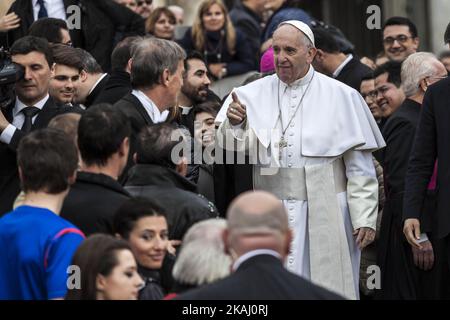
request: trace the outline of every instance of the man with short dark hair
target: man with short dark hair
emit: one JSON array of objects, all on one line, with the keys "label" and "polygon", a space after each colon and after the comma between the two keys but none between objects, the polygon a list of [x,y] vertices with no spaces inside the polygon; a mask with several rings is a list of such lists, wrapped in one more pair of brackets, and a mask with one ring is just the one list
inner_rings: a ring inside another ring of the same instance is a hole
[{"label": "man with short dark hair", "polygon": [[364,99],[368,106],[378,125],[381,130],[384,121],[383,120],[383,114],[381,109],[377,103],[376,99],[377,95],[377,91],[375,89],[375,80],[372,73],[365,77],[361,80],[360,91],[361,95]]},{"label": "man with short dark hair", "polygon": [[388,119],[394,111],[395,112],[405,99],[405,95],[401,87],[401,62],[389,61],[388,62],[378,67],[374,72],[375,84],[375,88],[377,92],[376,100],[383,113],[383,118]]},{"label": "man with short dark hair", "polygon": [[78,173],[76,182],[72,187],[65,201],[61,212],[61,216],[75,224],[87,235],[99,232],[112,234],[112,221],[114,213],[121,204],[128,199],[129,195],[117,181],[117,180],[127,162],[129,149],[130,124],[126,116],[120,111],[107,104],[98,104],[87,110],[80,119],[78,127],[78,146],[82,161],[82,167]]},{"label": "man with short dark hair", "polygon": [[110,76],[106,73],[104,73],[101,67],[97,62],[95,58],[88,52],[82,49],[77,48],[76,51],[80,59],[83,63],[83,69],[80,74],[80,81],[76,85],[74,97],[74,101],[75,103],[84,105],[87,109],[88,108],[95,103],[94,102],[101,92],[103,91]]},{"label": "man with short dark hair", "polygon": [[51,43],[56,44],[72,45],[71,37],[70,36],[66,22],[64,20],[55,18],[44,18],[37,20],[31,25],[29,30],[28,35],[45,38]]},{"label": "man with short dark hair", "polygon": [[372,70],[367,66],[362,63],[351,54],[346,54],[340,50],[339,45],[333,36],[323,28],[315,28],[313,29],[317,51],[313,61],[313,66],[316,70],[348,85],[359,91],[360,89],[362,79],[372,73]]},{"label": "man with short dark hair", "polygon": [[62,44],[52,46],[53,57],[54,61],[54,71],[50,81],[49,92],[50,96],[54,99],[56,104],[61,105],[67,104],[71,105],[73,101],[76,86],[80,80],[80,75],[83,69],[83,65],[81,60],[77,54],[75,49]]},{"label": "man with short dark hair", "polygon": [[19,178],[17,174],[16,149],[21,139],[30,131],[46,127],[51,118],[62,113],[74,111],[71,107],[57,107],[49,94],[49,84],[53,62],[52,52],[46,39],[31,36],[27,36],[15,42],[10,51],[13,62],[21,66],[24,71],[24,76],[15,83],[16,100],[0,112],[0,157],[2,165],[0,167],[0,216],[11,209],[14,201],[20,191],[19,184]]},{"label": "man with short dark hair", "polygon": [[416,52],[419,46],[419,39],[417,29],[413,22],[409,19],[405,17],[390,17],[384,24],[382,30],[384,51],[389,60],[400,62],[404,61],[408,56]]},{"label": "man with short dark hair", "polygon": [[104,88],[96,98],[93,104],[104,103],[108,103],[113,104],[117,102],[132,91],[130,74],[131,72],[130,60],[132,56],[133,49],[139,41],[143,40],[143,37],[128,37],[117,44],[111,56],[112,69],[110,75],[105,84]]},{"label": "man with short dark hair", "polygon": [[84,239],[83,233],[67,221],[59,217],[62,204],[68,192],[70,186],[75,180],[78,161],[77,151],[74,143],[64,132],[54,129],[47,128],[33,132],[22,139],[18,148],[17,155],[21,184],[26,195],[23,204],[0,219],[0,300],[34,300],[63,299],[67,290],[67,270],[71,263],[72,257],[78,246]]},{"label": "man with short dark hair", "polygon": [[211,82],[208,76],[208,70],[203,57],[200,53],[194,51],[189,53],[184,62],[185,72],[183,78],[183,85],[179,96],[178,105],[181,109],[181,115],[180,124],[188,128],[192,136],[194,135],[195,106],[206,101],[215,101],[220,102],[220,98],[215,95],[209,88]]},{"label": "man with short dark hair", "polygon": [[[171,41],[155,38],[148,38],[137,44],[131,61],[131,74],[132,92],[121,99],[114,106],[124,112],[130,118],[132,131],[130,142],[130,155],[127,167],[124,172],[124,175],[132,163],[131,155],[135,152],[135,144],[138,135],[143,127],[156,123],[164,122],[167,118],[169,112],[168,109],[176,106],[180,90],[183,84],[183,80],[185,52],[179,45]],[[160,63],[153,63],[157,61]]]},{"label": "man with short dark hair", "polygon": [[[169,226],[169,240],[181,240],[185,233],[194,223],[205,219],[217,217],[218,213],[214,205],[204,197],[198,194],[196,185],[185,178],[187,171],[187,162],[186,155],[182,153],[187,149],[185,143],[185,138],[180,130],[169,124],[157,124],[143,128],[138,138],[134,159],[136,164],[129,171],[125,189],[134,196],[151,198],[155,203],[165,209],[168,214],[167,218]],[[172,158],[174,154],[179,155],[179,159]],[[181,154],[177,153],[181,150]]]}]

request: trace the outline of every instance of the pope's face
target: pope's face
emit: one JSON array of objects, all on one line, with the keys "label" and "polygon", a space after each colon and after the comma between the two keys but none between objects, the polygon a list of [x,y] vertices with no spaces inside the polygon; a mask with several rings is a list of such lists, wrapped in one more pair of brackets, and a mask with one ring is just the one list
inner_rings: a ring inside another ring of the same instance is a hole
[{"label": "pope's face", "polygon": [[306,75],[313,60],[316,53],[316,49],[307,47],[304,41],[306,37],[303,33],[296,28],[290,25],[283,25],[274,32],[273,39],[274,60],[276,72],[281,81],[287,84],[290,84]]}]

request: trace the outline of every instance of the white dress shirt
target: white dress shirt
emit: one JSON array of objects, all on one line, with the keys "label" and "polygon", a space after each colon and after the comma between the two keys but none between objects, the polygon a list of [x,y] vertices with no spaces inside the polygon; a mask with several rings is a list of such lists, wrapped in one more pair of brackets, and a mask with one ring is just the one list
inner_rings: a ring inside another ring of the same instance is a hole
[{"label": "white dress shirt", "polygon": [[168,110],[161,112],[151,99],[141,91],[139,90],[133,90],[132,93],[141,103],[150,117],[154,124],[163,122],[167,119],[169,112]]},{"label": "white dress shirt", "polygon": [[[48,17],[61,19],[65,21],[66,21],[66,13],[64,5],[64,2],[61,0],[44,0],[45,7],[47,11]],[[40,5],[38,4],[38,0],[32,0],[34,21],[38,20],[38,13],[40,9]]]},{"label": "white dress shirt", "polygon": [[352,54],[349,54],[347,57],[338,67],[333,73],[333,78],[339,77],[338,76],[344,67],[352,60],[353,56]]},{"label": "white dress shirt", "polygon": [[[23,126],[25,119],[25,115],[21,111],[25,108],[30,106],[26,105],[17,98],[16,99],[15,105],[13,109],[13,119],[12,123],[7,126],[3,131],[0,136],[0,141],[6,144],[9,144],[17,128],[21,128]],[[42,110],[49,97],[48,93],[44,98],[32,106]],[[34,123],[39,113],[32,118],[32,123]]]}]

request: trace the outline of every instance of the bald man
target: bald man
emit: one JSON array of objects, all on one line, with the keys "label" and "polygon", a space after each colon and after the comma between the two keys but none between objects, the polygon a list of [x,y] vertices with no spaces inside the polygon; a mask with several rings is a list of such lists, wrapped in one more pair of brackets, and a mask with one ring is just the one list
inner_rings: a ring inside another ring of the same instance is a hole
[{"label": "bald man", "polygon": [[307,281],[284,268],[283,263],[289,253],[292,236],[289,226],[287,215],[282,202],[270,193],[262,191],[244,193],[235,199],[230,206],[227,213],[228,219],[228,226],[223,235],[226,250],[233,258],[232,273],[229,277],[207,286],[180,295],[177,299],[186,300],[252,300],[281,299],[285,300],[342,299],[338,296]]}]

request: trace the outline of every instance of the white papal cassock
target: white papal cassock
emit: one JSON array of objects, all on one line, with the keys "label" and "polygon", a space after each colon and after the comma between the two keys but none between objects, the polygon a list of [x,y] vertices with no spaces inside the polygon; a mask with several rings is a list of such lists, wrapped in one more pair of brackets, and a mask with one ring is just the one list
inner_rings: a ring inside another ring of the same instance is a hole
[{"label": "white papal cassock", "polygon": [[[217,141],[223,148],[244,151],[253,156],[256,148],[258,156],[254,168],[254,188],[274,192],[284,203],[294,235],[291,251],[286,263],[288,269],[348,298],[355,299],[359,297],[358,283],[359,279],[360,251],[356,245],[353,230],[363,227],[376,228],[378,200],[378,186],[371,152],[386,145],[366,103],[357,91],[316,71],[310,66],[306,76],[289,85],[280,81],[276,74],[269,76],[234,90],[242,103],[246,105],[247,121],[239,127],[231,126],[226,116],[227,109],[232,100],[230,95],[222,107],[215,121],[220,125],[217,135]],[[278,149],[281,131],[280,109],[287,147]],[[296,109],[304,94],[304,99],[296,113]]]}]

